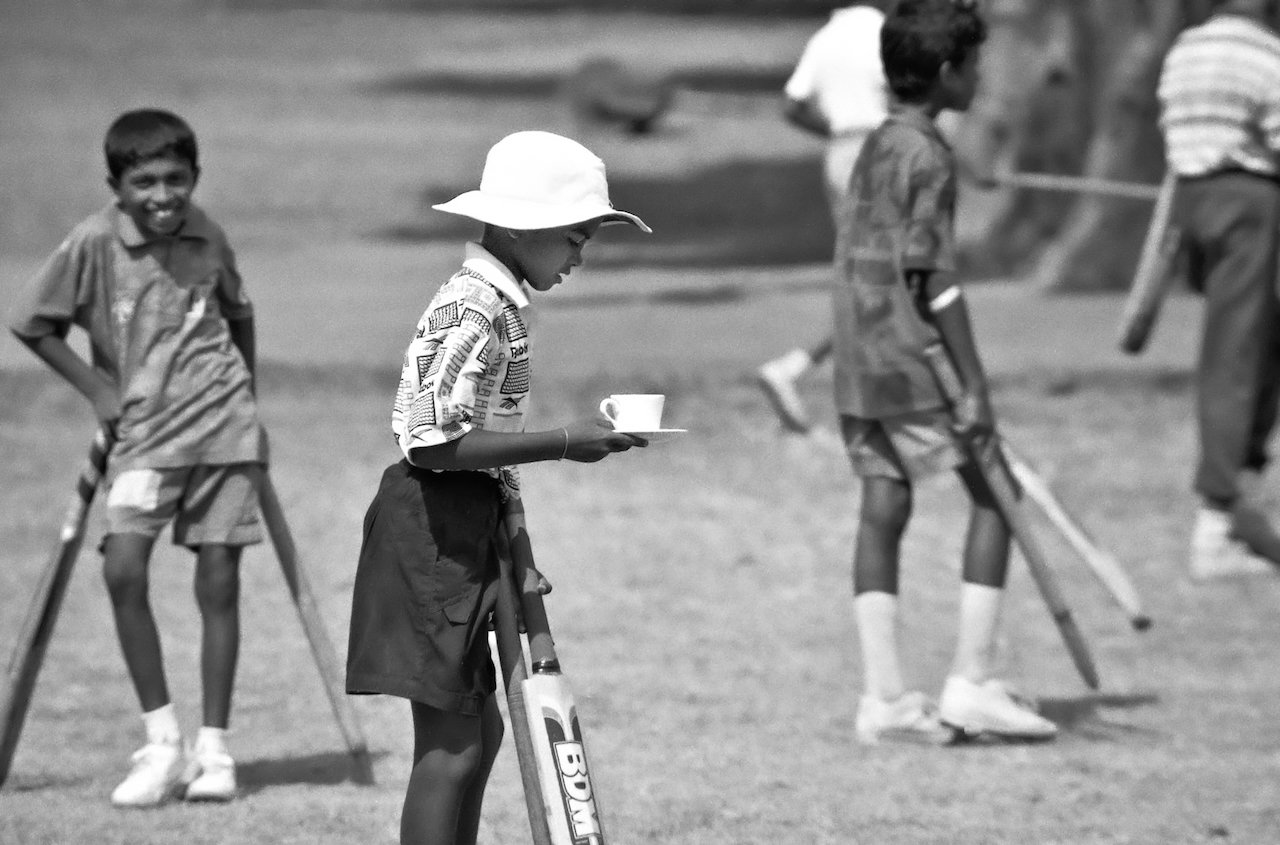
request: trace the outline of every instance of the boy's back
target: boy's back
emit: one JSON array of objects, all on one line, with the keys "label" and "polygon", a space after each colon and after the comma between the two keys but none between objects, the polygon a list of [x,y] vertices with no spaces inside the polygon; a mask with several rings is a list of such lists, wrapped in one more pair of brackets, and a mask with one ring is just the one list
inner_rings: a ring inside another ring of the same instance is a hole
[{"label": "boy's back", "polygon": [[937,339],[936,329],[919,315],[916,295],[904,282],[907,271],[948,272],[955,270],[954,215],[957,179],[951,149],[933,122],[917,111],[897,109],[869,136],[853,172],[850,193],[840,216],[836,254],[837,282],[834,295],[836,352],[835,379],[837,412],[869,419],[942,408],[942,401],[922,355],[925,345]]}]

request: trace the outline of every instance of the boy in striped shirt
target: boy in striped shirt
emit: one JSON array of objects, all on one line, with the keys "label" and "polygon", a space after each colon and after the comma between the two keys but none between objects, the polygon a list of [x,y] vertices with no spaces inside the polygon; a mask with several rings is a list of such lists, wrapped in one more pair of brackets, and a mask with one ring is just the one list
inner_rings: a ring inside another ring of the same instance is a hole
[{"label": "boy in striped shirt", "polygon": [[1173,222],[1182,230],[1192,287],[1204,296],[1205,309],[1197,376],[1200,457],[1194,484],[1201,501],[1192,535],[1190,573],[1198,580],[1237,575],[1278,573],[1280,541],[1255,503],[1255,491],[1268,460],[1267,441],[1275,424],[1280,393],[1280,297],[1277,293],[1277,244],[1280,228],[1280,38],[1272,27],[1280,8],[1278,0],[1219,0],[1210,19],[1178,36],[1163,64],[1158,90],[1168,165],[1178,178]]}]

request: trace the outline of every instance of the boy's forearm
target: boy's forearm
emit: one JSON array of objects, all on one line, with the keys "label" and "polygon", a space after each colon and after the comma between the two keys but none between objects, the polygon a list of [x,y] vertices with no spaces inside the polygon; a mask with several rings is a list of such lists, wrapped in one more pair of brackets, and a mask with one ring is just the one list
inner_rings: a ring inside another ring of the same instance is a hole
[{"label": "boy's forearm", "polygon": [[26,336],[15,333],[15,336],[39,358],[89,400],[96,403],[105,392],[114,392],[115,387],[70,347],[64,338],[56,334],[48,334],[35,337]]},{"label": "boy's forearm", "polygon": [[932,273],[921,287],[922,306],[927,309],[931,320],[936,328],[967,391],[985,393],[987,388],[986,376],[975,342],[968,310],[962,291],[950,273]]},{"label": "boy's forearm", "polygon": [[254,322],[252,318],[228,319],[228,326],[232,344],[240,351],[252,379],[256,383],[256,342]]},{"label": "boy's forearm", "polygon": [[832,135],[829,122],[810,101],[792,99],[787,97],[783,107],[783,114],[786,120],[795,126],[820,137],[828,138]]},{"label": "boy's forearm", "polygon": [[474,429],[462,437],[436,446],[415,448],[410,450],[410,461],[416,466],[427,469],[452,470],[479,470],[549,460],[556,460],[564,456],[567,443],[567,433],[562,429],[539,432],[505,433]]}]

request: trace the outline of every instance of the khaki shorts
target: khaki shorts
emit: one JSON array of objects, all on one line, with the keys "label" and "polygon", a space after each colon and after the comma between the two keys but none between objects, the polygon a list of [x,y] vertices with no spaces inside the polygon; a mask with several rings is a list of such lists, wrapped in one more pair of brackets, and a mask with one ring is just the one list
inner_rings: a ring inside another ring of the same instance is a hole
[{"label": "khaki shorts", "polygon": [[173,540],[176,545],[192,547],[207,544],[240,546],[261,542],[257,493],[262,467],[256,463],[239,463],[229,465],[125,470],[116,477],[106,492],[107,534],[131,533],[156,538],[167,524],[173,520]]},{"label": "khaki shorts", "polygon": [[841,416],[842,437],[855,474],[860,477],[875,476],[906,480],[916,480],[956,469],[968,462],[963,445],[951,430],[949,417],[942,411],[923,411],[880,419],[868,419],[850,416]]}]

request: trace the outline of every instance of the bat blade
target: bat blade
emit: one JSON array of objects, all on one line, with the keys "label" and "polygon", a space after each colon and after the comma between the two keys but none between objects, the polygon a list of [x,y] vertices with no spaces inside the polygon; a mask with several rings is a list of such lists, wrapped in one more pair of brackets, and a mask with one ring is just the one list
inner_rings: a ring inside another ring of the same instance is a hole
[{"label": "bat blade", "polygon": [[553,845],[604,845],[604,833],[589,769],[586,749],[572,693],[562,674],[533,674],[522,683],[526,711],[536,759],[548,827]]},{"label": "bat blade", "polygon": [[[1068,606],[1032,526],[1021,493],[998,442],[994,438],[983,449],[970,442],[968,450],[987,484],[1038,589],[1080,676],[1091,689],[1099,689],[1100,681],[1092,656]],[[933,343],[924,350],[926,361],[952,415],[963,388],[949,354],[941,343]]]},{"label": "bat blade", "polygon": [[106,432],[100,430],[92,442],[86,464],[82,467],[75,492],[71,496],[54,550],[42,572],[28,607],[28,611],[16,640],[0,691],[0,786],[7,778],[36,682],[83,539],[88,515],[99,482],[105,470],[111,442]]},{"label": "bat blade", "polygon": [[1135,630],[1144,631],[1150,628],[1152,621],[1143,608],[1141,600],[1134,585],[1115,557],[1098,546],[1080,524],[1065,508],[1045,481],[1024,461],[1009,449],[1005,449],[1015,477],[1032,501],[1036,503],[1048,519],[1089,568],[1128,617],[1131,625]]},{"label": "bat blade", "polygon": [[373,785],[375,778],[366,740],[351,702],[345,691],[343,668],[330,639],[310,580],[303,568],[277,492],[268,471],[264,467],[259,484],[260,509],[289,591],[321,678],[324,690],[353,763],[354,782],[364,785]]},{"label": "bat blade", "polygon": [[1173,283],[1173,266],[1180,242],[1180,235],[1177,229],[1170,226],[1176,181],[1173,171],[1168,171],[1162,181],[1153,212],[1144,240],[1133,281],[1122,311],[1119,335],[1119,346],[1125,353],[1137,355],[1144,349],[1153,329],[1164,299]]}]

